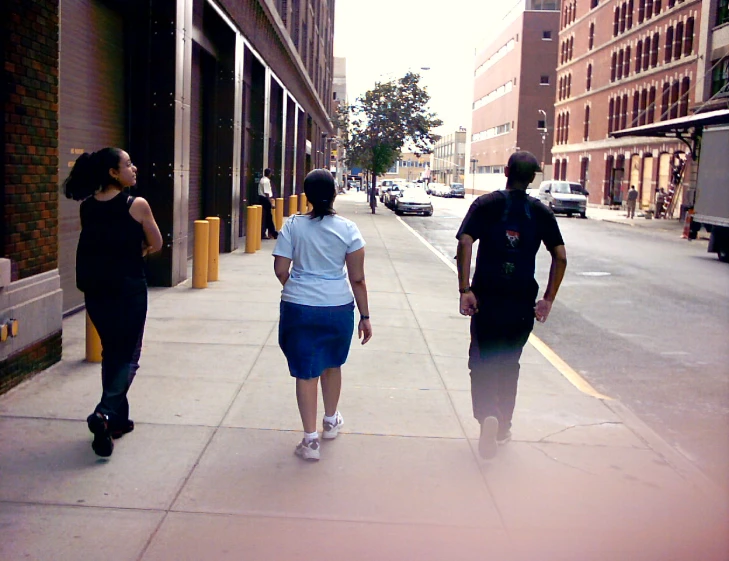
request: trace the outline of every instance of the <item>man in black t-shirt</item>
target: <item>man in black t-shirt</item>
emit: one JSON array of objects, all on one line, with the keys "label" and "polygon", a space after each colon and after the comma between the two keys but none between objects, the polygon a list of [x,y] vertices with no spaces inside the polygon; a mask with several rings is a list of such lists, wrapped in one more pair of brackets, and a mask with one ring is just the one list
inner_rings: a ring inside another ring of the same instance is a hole
[{"label": "man in black t-shirt", "polygon": [[[506,189],[483,195],[473,202],[457,234],[458,242],[457,255],[461,314],[471,317],[471,340],[469,352],[473,414],[482,426],[478,449],[483,458],[495,457],[498,443],[506,443],[511,437],[511,422],[516,398],[520,356],[536,320],[546,322],[566,269],[566,253],[563,241],[554,213],[539,201],[526,195],[526,188],[534,179],[539,166],[534,154],[522,151],[512,154],[505,169],[507,180]],[[548,285],[542,299],[537,301],[539,287],[535,279],[535,259],[541,243],[545,244],[552,257]],[[473,282],[469,284],[473,243],[479,239],[479,245]]]}]

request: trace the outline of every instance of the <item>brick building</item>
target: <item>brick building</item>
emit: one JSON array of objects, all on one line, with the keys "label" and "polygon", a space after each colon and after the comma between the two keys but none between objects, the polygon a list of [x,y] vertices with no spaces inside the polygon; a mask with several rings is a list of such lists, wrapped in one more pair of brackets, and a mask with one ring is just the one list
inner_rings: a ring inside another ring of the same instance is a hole
[{"label": "brick building", "polygon": [[334,0],[131,0],[123,2],[99,0],[5,0],[0,8],[3,37],[3,100],[0,136],[2,156],[0,255],[0,323],[15,317],[19,326],[18,336],[0,343],[0,392],[26,375],[60,359],[62,316],[83,307],[83,295],[75,289],[75,250],[79,234],[78,203],[62,198],[59,190],[77,156],[110,145],[127,149],[139,169],[137,193],[149,199],[165,241],[162,251],[148,260],[149,283],[169,287],[185,279],[193,245],[192,222],[208,215],[221,217],[221,251],[232,251],[240,244],[248,201],[256,199],[257,181],[265,167],[274,169],[274,191],[284,196],[301,191],[305,171],[328,164],[332,89]]},{"label": "brick building", "polygon": [[589,192],[590,202],[604,204],[620,203],[631,184],[638,188],[640,208],[647,209],[652,206],[657,188],[668,187],[673,168],[686,158],[686,146],[674,139],[656,138],[610,138],[610,134],[616,131],[685,115],[696,102],[697,67],[702,5],[701,0],[566,0],[562,7],[559,49],[557,95],[554,114],[555,136],[552,151],[555,177],[582,182]]},{"label": "brick building", "polygon": [[477,53],[474,68],[474,93],[468,155],[469,165],[468,187],[480,190],[491,190],[504,187],[503,169],[510,155],[517,150],[529,150],[540,158],[548,149],[552,142],[552,126],[547,117],[551,117],[555,98],[557,54],[560,16],[558,0],[521,0],[504,18],[501,32],[493,38]]}]

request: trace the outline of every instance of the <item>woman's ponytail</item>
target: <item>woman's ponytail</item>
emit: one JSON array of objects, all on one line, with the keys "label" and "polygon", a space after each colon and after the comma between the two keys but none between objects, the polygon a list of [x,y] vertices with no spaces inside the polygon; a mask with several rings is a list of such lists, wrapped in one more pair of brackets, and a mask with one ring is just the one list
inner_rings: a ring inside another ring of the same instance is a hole
[{"label": "woman's ponytail", "polygon": [[66,197],[77,201],[85,199],[93,195],[98,191],[108,185],[116,183],[115,179],[109,174],[109,169],[118,169],[122,150],[112,147],[108,147],[92,154],[84,153],[78,157],[68,177],[63,184],[63,189]]},{"label": "woman's ponytail", "polygon": [[315,169],[308,174],[304,181],[304,192],[308,201],[312,206],[311,218],[322,218],[325,216],[336,214],[332,206],[336,195],[336,186],[335,181],[332,175],[328,170],[322,169]]}]

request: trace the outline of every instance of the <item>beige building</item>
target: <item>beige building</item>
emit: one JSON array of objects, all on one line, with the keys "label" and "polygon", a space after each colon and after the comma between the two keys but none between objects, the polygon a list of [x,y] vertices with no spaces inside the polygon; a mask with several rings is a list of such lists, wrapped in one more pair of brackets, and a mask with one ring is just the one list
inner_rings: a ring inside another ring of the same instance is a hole
[{"label": "beige building", "polygon": [[435,144],[433,153],[431,155],[431,181],[447,184],[454,182],[463,183],[464,179],[466,156],[466,137],[467,133],[465,128],[461,127],[458,131],[444,136]]},{"label": "beige building", "polygon": [[391,169],[384,174],[380,179],[394,179],[398,178],[413,182],[426,177],[429,170],[429,156],[418,153],[406,152],[401,152],[400,156]]}]

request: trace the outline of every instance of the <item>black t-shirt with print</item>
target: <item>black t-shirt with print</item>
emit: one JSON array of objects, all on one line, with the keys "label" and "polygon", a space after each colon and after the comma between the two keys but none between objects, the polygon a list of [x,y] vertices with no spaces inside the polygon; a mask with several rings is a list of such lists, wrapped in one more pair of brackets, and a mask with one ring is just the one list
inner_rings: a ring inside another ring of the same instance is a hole
[{"label": "black t-shirt with print", "polygon": [[[481,196],[473,202],[456,235],[459,239],[464,233],[476,240],[480,240],[476,262],[476,268],[471,287],[481,303],[486,301],[509,307],[517,306],[534,307],[539,288],[534,276],[536,255],[542,242],[550,250],[564,243],[558,224],[552,211],[536,199],[529,197],[521,190],[495,191]],[[517,273],[510,277],[509,267],[516,269]],[[517,263],[515,268],[511,262]]]}]

